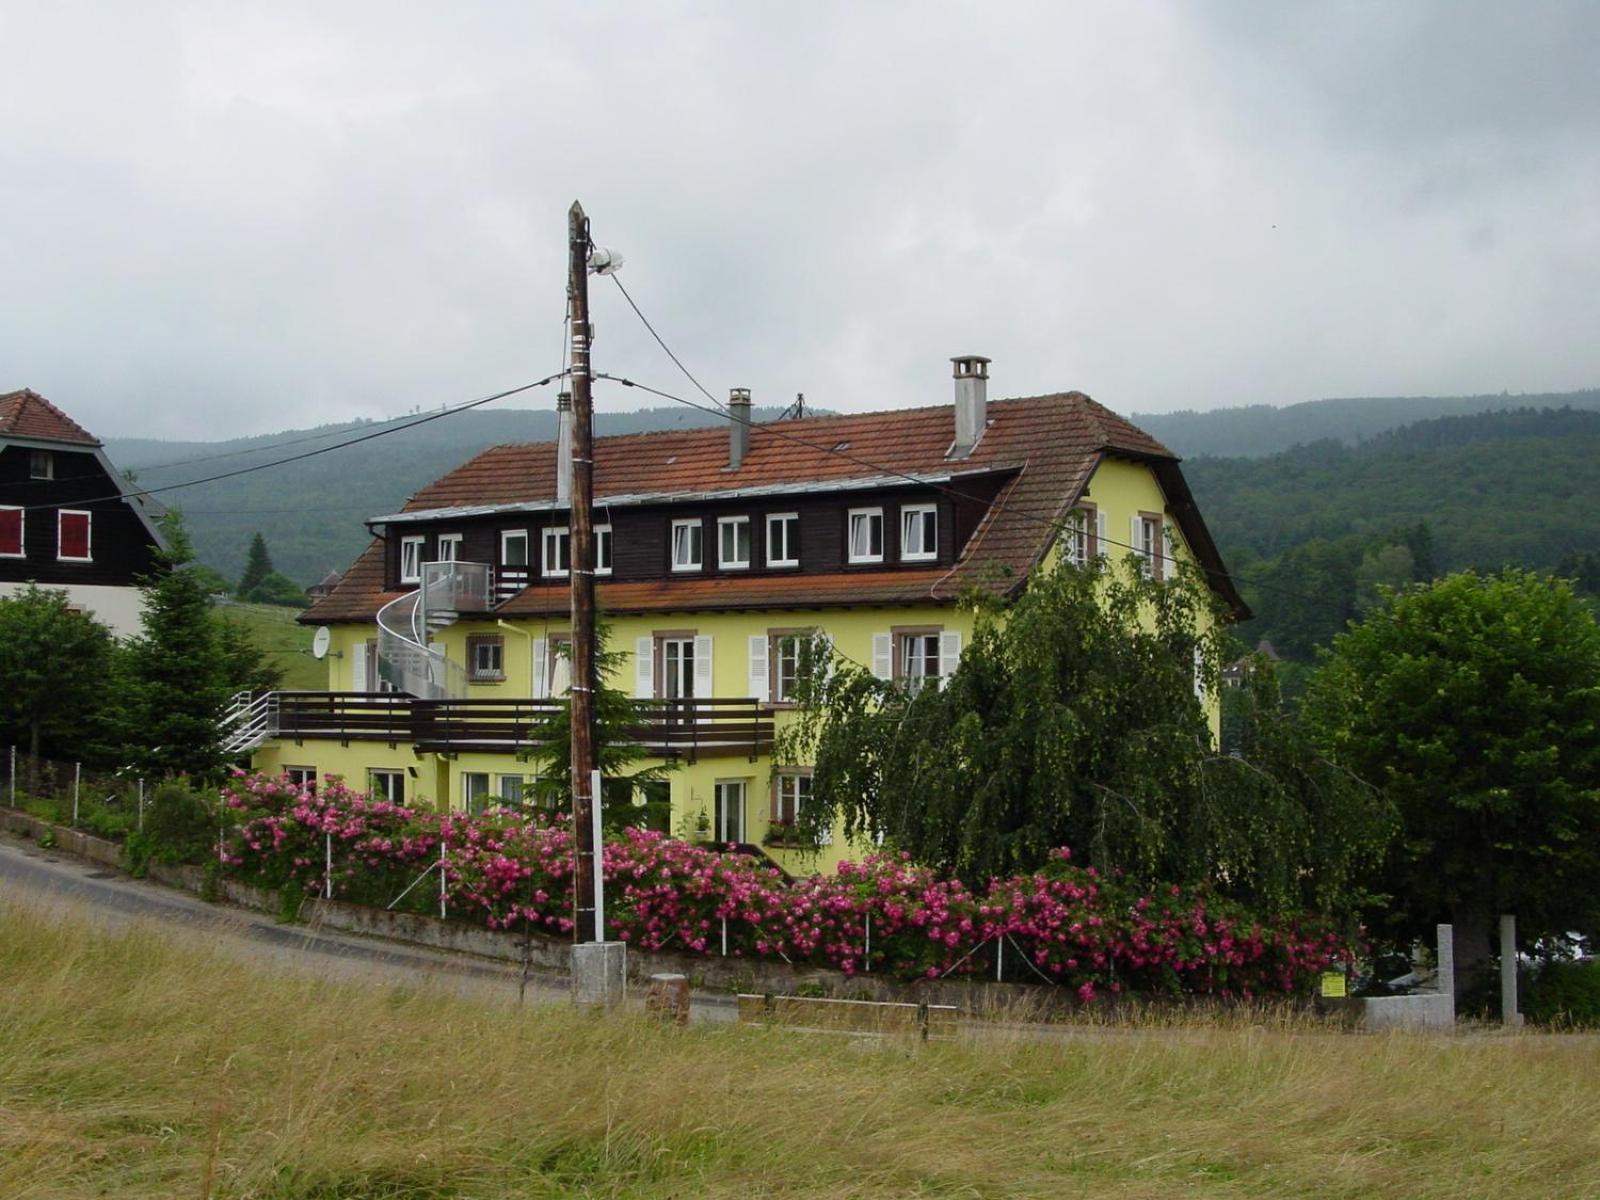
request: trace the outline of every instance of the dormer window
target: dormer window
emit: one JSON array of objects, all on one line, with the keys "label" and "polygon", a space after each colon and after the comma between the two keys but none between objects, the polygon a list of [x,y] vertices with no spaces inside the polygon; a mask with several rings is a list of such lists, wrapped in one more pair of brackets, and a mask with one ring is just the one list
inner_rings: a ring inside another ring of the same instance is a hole
[{"label": "dormer window", "polygon": [[671,527],[672,570],[677,572],[700,571],[703,565],[702,524],[698,519],[674,520]]},{"label": "dormer window", "polygon": [[31,479],[50,480],[54,478],[53,468],[54,462],[52,451],[33,448],[30,452],[29,465],[29,475]]},{"label": "dormer window", "polygon": [[548,578],[563,578],[568,576],[570,563],[570,535],[568,527],[551,527],[543,530],[542,539],[542,573]]},{"label": "dormer window", "polygon": [[901,556],[902,561],[930,561],[936,559],[938,543],[937,530],[937,507],[933,504],[902,505]]},{"label": "dormer window", "polygon": [[594,526],[595,556],[596,560],[595,571],[597,575],[612,575],[612,550],[613,544],[612,527],[609,523]]},{"label": "dormer window", "polygon": [[797,567],[799,563],[799,517],[797,513],[768,514],[766,528],[766,562],[768,567]]},{"label": "dormer window", "polygon": [[848,516],[848,562],[853,563],[881,563],[884,557],[883,512],[882,508],[850,509]]},{"label": "dormer window", "polygon": [[718,567],[724,570],[747,570],[751,564],[751,534],[750,519],[746,516],[720,518],[718,522]]},{"label": "dormer window", "polygon": [[399,582],[404,583],[420,583],[425,540],[423,536],[410,536],[401,538],[400,547],[400,569]]},{"label": "dormer window", "polygon": [[455,562],[459,560],[459,549],[464,536],[460,534],[441,534],[438,538],[437,561],[442,562]]}]

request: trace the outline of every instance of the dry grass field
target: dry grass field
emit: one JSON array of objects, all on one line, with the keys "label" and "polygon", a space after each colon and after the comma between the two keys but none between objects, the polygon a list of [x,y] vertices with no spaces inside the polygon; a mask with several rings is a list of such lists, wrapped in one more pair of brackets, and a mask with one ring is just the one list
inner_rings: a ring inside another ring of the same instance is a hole
[{"label": "dry grass field", "polygon": [[1600,1195],[1600,1039],[1533,1035],[1432,1037],[1342,1035],[1284,1020],[983,1036],[958,1043],[872,1042],[732,1026],[658,1027],[640,1016],[584,1017],[559,1004],[518,1009],[443,994],[264,971],[175,934],[141,927],[113,933],[16,905],[0,905],[0,1196],[157,1198],[754,1197],[1591,1197]]}]

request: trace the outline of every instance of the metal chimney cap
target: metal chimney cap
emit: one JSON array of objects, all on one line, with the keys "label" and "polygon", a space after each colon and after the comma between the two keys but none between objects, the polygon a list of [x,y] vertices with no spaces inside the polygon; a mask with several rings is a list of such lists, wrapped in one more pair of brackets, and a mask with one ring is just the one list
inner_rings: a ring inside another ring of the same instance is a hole
[{"label": "metal chimney cap", "polygon": [[570,392],[563,391],[557,394],[557,407],[558,411],[570,410],[572,404],[572,396]]},{"label": "metal chimney cap", "polygon": [[736,387],[730,389],[729,404],[741,404],[748,405],[752,403],[751,398],[751,391],[747,388]]},{"label": "metal chimney cap", "polygon": [[986,378],[988,374],[988,366],[992,360],[987,357],[978,355],[953,356],[950,361],[954,364],[954,377],[959,378],[966,376],[976,376],[982,378]]}]

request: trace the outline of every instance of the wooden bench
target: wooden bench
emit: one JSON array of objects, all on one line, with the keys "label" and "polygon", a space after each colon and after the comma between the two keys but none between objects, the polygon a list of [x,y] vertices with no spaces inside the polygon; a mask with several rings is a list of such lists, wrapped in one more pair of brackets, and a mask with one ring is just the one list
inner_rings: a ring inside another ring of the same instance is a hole
[{"label": "wooden bench", "polygon": [[895,1034],[915,1032],[922,1040],[954,1038],[959,1009],[954,1006],[904,1002],[886,1002],[764,994],[738,994],[737,999],[738,1022],[750,1024],[778,1025],[816,1030],[872,1034]]}]

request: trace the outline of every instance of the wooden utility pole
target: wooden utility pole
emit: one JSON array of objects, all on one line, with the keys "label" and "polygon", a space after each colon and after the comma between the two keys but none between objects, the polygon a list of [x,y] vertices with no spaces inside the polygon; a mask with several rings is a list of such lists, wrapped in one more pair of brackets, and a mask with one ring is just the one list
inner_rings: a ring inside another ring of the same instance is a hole
[{"label": "wooden utility pole", "polygon": [[571,745],[570,766],[575,864],[574,891],[574,941],[580,943],[604,940],[595,920],[595,874],[598,868],[591,838],[593,815],[592,774],[597,766],[594,730],[595,696],[595,628],[592,429],[593,419],[590,366],[591,330],[587,286],[590,243],[588,221],[579,202],[575,201],[569,211],[569,299],[573,420],[569,555],[571,626]]}]

